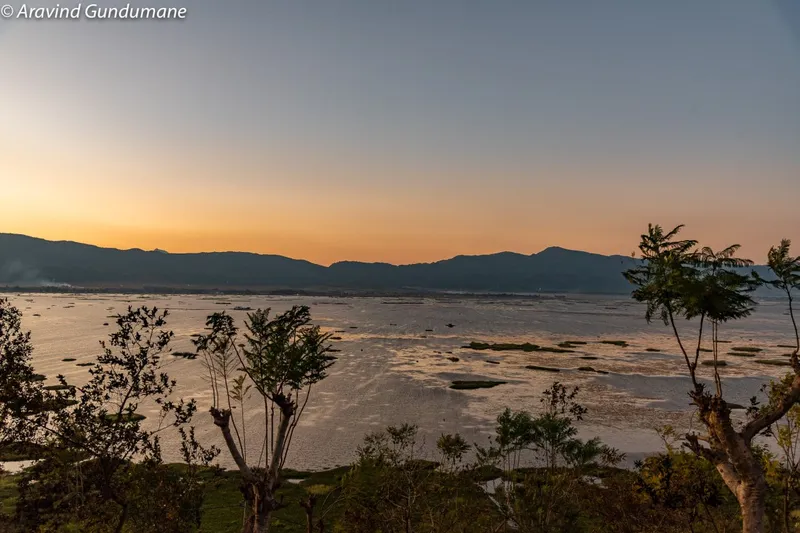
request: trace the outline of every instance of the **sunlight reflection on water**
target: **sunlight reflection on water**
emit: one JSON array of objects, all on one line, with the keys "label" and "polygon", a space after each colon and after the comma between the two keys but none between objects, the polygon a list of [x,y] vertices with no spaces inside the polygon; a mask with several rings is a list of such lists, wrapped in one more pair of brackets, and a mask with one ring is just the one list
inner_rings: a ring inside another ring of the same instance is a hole
[{"label": "sunlight reflection on water", "polygon": [[[202,296],[59,295],[21,294],[10,298],[24,313],[24,326],[32,331],[35,370],[48,376],[48,384],[60,373],[77,385],[88,378],[87,368],[75,365],[91,361],[99,352],[98,341],[110,333],[115,322],[109,316],[125,310],[127,306],[152,305],[171,310],[168,325],[175,333],[172,350],[191,350],[190,335],[202,331],[207,314],[224,310],[241,320],[247,312],[233,310],[234,306],[271,307],[278,313],[295,304],[311,305],[315,322],[342,339],[334,342],[339,358],[328,379],[317,386],[295,437],[288,467],[314,469],[349,463],[365,433],[403,422],[417,423],[429,454],[441,432],[460,432],[471,442],[485,443],[492,431],[493,420],[506,406],[537,411],[541,392],[555,380],[582,387],[582,401],[590,409],[580,433],[585,437],[598,436],[629,454],[631,460],[661,448],[652,428],[669,422],[686,428],[690,421],[686,378],[675,342],[663,324],[645,324],[642,307],[622,297],[577,296],[529,299],[452,298],[369,298]],[[765,302],[753,317],[722,328],[722,338],[736,345],[757,345],[765,351],[754,358],[723,356],[729,364],[723,370],[724,383],[731,401],[744,404],[769,378],[783,375],[785,369],[757,364],[755,360],[780,358],[787,350],[776,347],[787,342],[790,328],[781,302]],[[205,443],[222,444],[206,412],[210,399],[199,360],[169,359],[168,370],[178,379],[180,395],[198,400],[198,436]],[[528,342],[550,347],[567,340],[584,341],[570,353],[476,351],[463,347],[472,341]],[[447,388],[454,379],[491,379],[509,382],[491,389],[457,391]],[[263,411],[254,397],[247,417],[254,429]],[[164,436],[166,460],[179,460],[172,438]],[[558,368],[559,373],[525,369],[530,365]],[[626,340],[628,347],[604,344],[600,340]],[[709,367],[700,367],[701,376],[712,377]],[[152,406],[143,406],[139,412],[155,414]],[[577,369],[589,366],[606,374]],[[259,453],[253,437],[251,454]]]}]

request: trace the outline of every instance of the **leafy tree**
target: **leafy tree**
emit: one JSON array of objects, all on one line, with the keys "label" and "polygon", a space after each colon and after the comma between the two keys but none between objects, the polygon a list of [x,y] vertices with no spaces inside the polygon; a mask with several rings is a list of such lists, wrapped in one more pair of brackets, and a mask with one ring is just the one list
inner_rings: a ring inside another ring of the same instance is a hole
[{"label": "leafy tree", "polygon": [[[632,294],[634,299],[646,304],[645,318],[649,323],[655,315],[673,330],[692,382],[690,397],[706,430],[705,434],[690,433],[685,436],[686,444],[693,452],[713,463],[727,486],[736,497],[741,508],[743,533],[763,533],[767,486],[761,460],[753,444],[753,439],[783,417],[800,398],[800,365],[797,361],[797,349],[791,358],[795,374],[787,388],[741,428],[737,430],[731,418],[731,409],[725,398],[717,361],[720,324],[750,315],[756,306],[750,294],[762,281],[755,276],[742,274],[738,269],[751,265],[751,261],[734,257],[739,245],[731,246],[718,253],[708,248],[696,249],[697,241],[678,239],[682,225],[665,234],[660,226],[650,225],[639,246],[642,263],[624,273],[626,279],[636,287]],[[714,390],[710,391],[696,376],[706,321],[712,324]],[[797,281],[786,273],[793,272],[788,254],[788,240],[781,248],[770,252],[770,267],[790,293]],[[698,325],[697,344],[692,355],[677,327],[677,318],[696,319]]]},{"label": "leafy tree", "polygon": [[[18,521],[30,528],[48,525],[80,524],[84,529],[121,532],[130,521],[132,509],[142,506],[136,495],[149,493],[140,489],[144,480],[166,472],[157,466],[161,463],[160,433],[170,428],[180,428],[190,420],[195,408],[194,402],[175,401],[171,399],[177,383],[163,370],[163,358],[173,333],[165,330],[167,313],[153,308],[142,307],[117,316],[117,331],[111,334],[107,342],[101,341],[103,352],[89,371],[91,377],[84,386],[69,386],[63,376],[57,376],[61,387],[46,398],[47,418],[23,417],[23,423],[34,426],[42,437],[41,443],[47,452],[43,461],[23,477],[20,486],[20,501],[17,507]],[[157,409],[157,419],[146,423],[137,410],[142,405]],[[212,459],[216,451],[208,449],[206,459]]]},{"label": "leafy tree", "polygon": [[[242,339],[232,317],[224,313],[215,313],[208,318],[206,332],[194,341],[207,369],[212,395],[211,415],[216,426],[220,429],[227,448],[242,477],[242,491],[248,509],[243,531],[250,533],[269,532],[271,514],[284,505],[276,498],[276,492],[281,485],[281,470],[285,463],[295,429],[310,397],[312,386],[325,378],[335,358],[330,355],[329,334],[323,334],[319,327],[310,325],[311,320],[309,307],[296,306],[282,314],[270,319],[269,309],[249,313],[245,324],[246,332]],[[252,389],[260,396],[264,411],[262,440],[258,443],[260,452],[255,461],[248,458],[245,410]],[[234,405],[239,407],[240,418],[238,423],[233,414]]]},{"label": "leafy tree", "polygon": [[440,469],[436,463],[421,459],[416,425],[389,426],[385,431],[368,434],[358,450],[358,461],[343,479],[341,492],[342,518],[334,530],[349,533],[404,533],[408,532],[425,533],[451,532],[456,533],[499,531],[498,525],[504,524],[494,505],[477,484],[472,471],[461,467],[460,460],[470,447],[459,435],[441,435],[436,446],[446,462]]},{"label": "leafy tree", "polygon": [[[619,452],[602,444],[597,438],[585,442],[577,438],[578,430],[574,423],[582,420],[588,409],[577,402],[578,388],[569,389],[557,381],[542,393],[543,412],[536,417],[525,411],[514,411],[507,409],[497,418],[495,444],[487,449],[477,447],[479,464],[500,464],[504,474],[504,480],[498,490],[497,502],[506,520],[519,530],[535,532],[578,531],[580,509],[573,494],[584,483],[582,476],[589,465],[614,465],[624,458]],[[539,462],[542,468],[520,469],[523,458],[531,458]]]},{"label": "leafy tree", "polygon": [[705,523],[709,530],[720,531],[720,525],[727,524],[726,515],[717,512],[731,495],[716,473],[714,465],[693,453],[683,452],[676,444],[680,441],[680,437],[671,425],[657,430],[666,446],[666,452],[649,457],[636,464],[639,476],[635,487],[647,496],[649,501],[657,510],[686,527],[691,531],[695,531]]},{"label": "leafy tree", "polygon": [[34,372],[30,362],[32,351],[30,340],[30,333],[22,331],[21,322],[22,314],[4,298],[0,300],[0,453],[9,452],[25,452],[26,444],[31,442],[36,432],[36,426],[31,419],[41,417],[44,397],[40,379]]}]

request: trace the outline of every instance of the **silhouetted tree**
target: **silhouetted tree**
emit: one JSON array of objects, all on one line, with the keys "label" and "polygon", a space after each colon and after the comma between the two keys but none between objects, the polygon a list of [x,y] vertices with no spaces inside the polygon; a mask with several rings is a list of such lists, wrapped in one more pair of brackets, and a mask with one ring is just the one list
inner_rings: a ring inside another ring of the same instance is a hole
[{"label": "silhouetted tree", "polygon": [[[84,386],[69,385],[63,376],[58,376],[60,386],[45,399],[46,418],[22,417],[22,423],[34,426],[42,438],[41,443],[45,451],[44,460],[22,476],[17,514],[20,523],[33,529],[46,524],[52,527],[75,524],[95,530],[121,532],[131,518],[131,508],[143,507],[139,496],[151,494],[141,489],[142,485],[154,483],[156,478],[168,483],[174,496],[179,497],[174,475],[160,468],[161,454],[159,434],[169,428],[180,428],[189,421],[195,409],[195,403],[171,400],[177,382],[163,371],[163,360],[173,333],[165,330],[167,312],[144,307],[118,316],[116,321],[118,328],[106,341],[101,341],[103,352],[89,371],[91,377]],[[145,424],[137,409],[143,404],[156,408],[159,417]],[[153,516],[158,507],[146,506],[153,521],[167,520],[169,513]],[[192,492],[191,498],[198,509],[202,499]],[[210,461],[216,453],[210,449],[204,457]],[[193,432],[182,434],[193,441]]]},{"label": "silhouetted tree", "polygon": [[[207,333],[197,338],[195,343],[207,369],[212,393],[211,414],[215,425],[220,429],[227,448],[242,477],[242,489],[248,511],[243,530],[247,533],[269,532],[271,514],[283,505],[275,496],[281,484],[281,474],[297,424],[309,399],[312,385],[324,379],[335,358],[329,354],[328,334],[323,334],[318,326],[310,326],[311,319],[308,306],[297,306],[271,320],[268,309],[249,313],[245,325],[247,330],[242,340],[232,318],[224,313],[215,313],[207,319]],[[251,388],[260,396],[264,407],[263,436],[256,462],[248,460],[247,431],[244,412]],[[233,415],[234,404],[239,404],[240,424]]]},{"label": "silhouetted tree", "polygon": [[[705,434],[690,433],[685,436],[686,444],[693,452],[714,464],[722,479],[738,500],[741,509],[743,533],[763,533],[767,486],[760,456],[754,448],[753,439],[785,415],[800,398],[800,366],[795,349],[790,360],[795,374],[787,382],[784,390],[740,429],[736,428],[731,418],[731,408],[726,402],[717,364],[719,326],[725,322],[748,316],[756,306],[750,294],[763,280],[743,274],[737,269],[751,265],[752,261],[735,258],[738,244],[717,253],[708,248],[696,249],[697,241],[677,239],[682,225],[665,234],[662,227],[650,225],[639,246],[642,261],[640,265],[625,272],[626,279],[636,287],[632,295],[635,300],[646,303],[645,319],[650,322],[655,315],[671,327],[683,355],[692,383],[690,394],[700,420],[706,429]],[[785,240],[781,247],[770,252],[770,267],[790,296],[798,281],[789,274],[798,272],[789,265],[797,262],[788,256],[789,243]],[[706,321],[712,324],[714,391],[710,391],[696,376]],[[681,317],[698,321],[697,345],[692,355],[687,348],[675,322]]]}]

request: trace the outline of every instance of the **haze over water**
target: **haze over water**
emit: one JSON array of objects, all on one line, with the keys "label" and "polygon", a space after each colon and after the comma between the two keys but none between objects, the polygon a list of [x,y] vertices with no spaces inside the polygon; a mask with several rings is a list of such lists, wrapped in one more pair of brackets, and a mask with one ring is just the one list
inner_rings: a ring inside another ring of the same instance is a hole
[{"label": "haze over water", "polygon": [[[405,422],[418,424],[429,455],[440,433],[460,432],[470,442],[486,444],[493,431],[494,419],[506,407],[538,411],[540,393],[555,380],[582,388],[580,399],[590,410],[580,427],[582,438],[597,436],[628,454],[628,463],[662,447],[653,427],[670,423],[686,429],[691,421],[685,365],[670,331],[660,323],[646,324],[641,306],[623,297],[569,295],[508,299],[485,297],[407,298],[377,298],[198,296],[64,295],[16,294],[10,300],[24,312],[24,327],[32,331],[34,370],[47,376],[48,385],[60,374],[77,385],[88,379],[88,368],[75,365],[93,361],[100,351],[98,342],[115,329],[113,315],[144,304],[169,309],[168,328],[175,332],[172,351],[192,350],[191,335],[202,331],[207,315],[224,309],[241,322],[247,312],[232,310],[236,306],[270,308],[279,313],[294,305],[310,305],[314,322],[342,339],[332,341],[338,358],[327,379],[316,386],[295,436],[287,467],[314,470],[350,462],[365,433]],[[766,300],[750,318],[722,327],[721,338],[733,342],[722,346],[722,358],[729,364],[721,370],[727,400],[745,405],[761,385],[784,374],[785,368],[758,364],[757,359],[780,359],[788,350],[776,346],[790,343],[791,328],[783,301]],[[195,422],[201,442],[222,444],[207,412],[211,400],[201,361],[167,356],[169,374],[178,379],[179,395],[198,400]],[[552,346],[567,340],[588,342],[573,353],[538,353],[477,351],[462,347],[473,341],[524,342]],[[448,388],[452,380],[487,379],[509,382],[491,389],[459,391]],[[756,346],[765,350],[752,359],[725,354],[732,346]],[[253,429],[264,410],[254,396],[247,411]],[[165,460],[176,461],[177,446],[164,445]],[[526,369],[527,364],[559,368],[557,373]],[[153,406],[142,406],[139,412],[155,420]],[[602,340],[628,341],[628,347],[603,344]],[[257,438],[250,437],[250,454],[258,454]],[[609,373],[602,374],[577,370],[586,365]],[[700,376],[711,378],[711,368],[700,366]],[[694,331],[687,326],[685,333],[694,341]],[[228,467],[226,454],[221,455],[221,464]]]}]

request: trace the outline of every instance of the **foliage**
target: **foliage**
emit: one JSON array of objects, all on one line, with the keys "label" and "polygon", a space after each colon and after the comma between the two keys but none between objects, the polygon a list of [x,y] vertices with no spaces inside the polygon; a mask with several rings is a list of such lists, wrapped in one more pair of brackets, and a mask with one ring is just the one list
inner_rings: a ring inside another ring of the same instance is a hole
[{"label": "foliage", "polygon": [[[121,531],[130,524],[137,523],[137,530],[146,531],[149,526],[140,520],[150,520],[151,524],[164,521],[181,530],[190,530],[189,522],[196,521],[197,510],[182,503],[181,494],[189,494],[186,498],[195,500],[199,494],[191,488],[192,479],[169,476],[159,465],[161,461],[160,433],[169,428],[180,429],[190,420],[195,408],[195,403],[171,400],[177,383],[162,370],[162,358],[168,348],[172,333],[164,330],[167,313],[144,307],[118,316],[116,321],[118,328],[106,342],[100,341],[103,351],[90,371],[90,380],[84,386],[69,386],[63,376],[58,376],[60,386],[43,392],[44,403],[26,404],[18,423],[31,428],[43,453],[43,460],[21,477],[17,517],[20,524],[30,529],[64,527],[71,524],[97,531]],[[216,450],[203,448],[194,439],[194,433],[182,431],[186,458],[208,462],[216,455]],[[176,507],[170,508],[169,501],[157,506],[145,499],[154,497],[163,488],[162,494],[173,494]],[[137,412],[141,405],[157,411],[158,417],[145,423]]]},{"label": "foliage", "polygon": [[[730,415],[732,407],[724,400],[723,385],[719,370],[720,324],[749,316],[757,305],[750,294],[765,281],[753,273],[748,275],[741,272],[742,268],[752,265],[751,261],[735,257],[740,246],[734,244],[717,253],[707,247],[696,249],[696,240],[678,240],[682,225],[665,234],[660,226],[650,225],[640,242],[641,263],[623,274],[634,285],[633,298],[646,304],[645,318],[648,322],[656,315],[671,327],[683,355],[692,383],[691,397],[705,430],[704,434],[691,433],[686,436],[686,445],[695,453],[713,464],[741,507],[744,533],[764,532],[767,488],[763,464],[753,439],[787,414],[800,398],[800,367],[797,348],[791,356],[790,364],[795,375],[787,379],[787,386],[759,411],[753,411],[753,416],[740,430],[735,427]],[[769,252],[768,262],[777,280],[770,283],[786,291],[789,298],[789,308],[798,348],[800,344],[792,308],[792,290],[796,285],[798,260],[789,256],[789,240]],[[696,374],[701,353],[706,353],[702,346],[706,321],[711,324],[712,362],[715,390],[711,392]],[[676,323],[678,318],[695,319],[698,325],[697,341],[694,354],[690,355]]]},{"label": "foliage", "polygon": [[[242,340],[232,318],[225,313],[215,313],[208,318],[206,332],[194,341],[207,371],[212,394],[211,414],[216,426],[220,428],[227,447],[242,476],[242,490],[248,506],[244,529],[252,532],[268,530],[271,513],[284,505],[275,496],[282,483],[281,475],[296,427],[310,397],[311,387],[327,376],[327,371],[336,359],[330,355],[329,334],[323,334],[319,327],[310,325],[310,308],[297,306],[271,319],[269,310],[259,310],[248,314]],[[252,389],[262,398],[258,405],[264,406],[262,440],[258,443],[260,452],[255,462],[248,458],[247,429],[245,422],[245,411]],[[233,416],[234,405],[239,406],[240,420]]]}]

